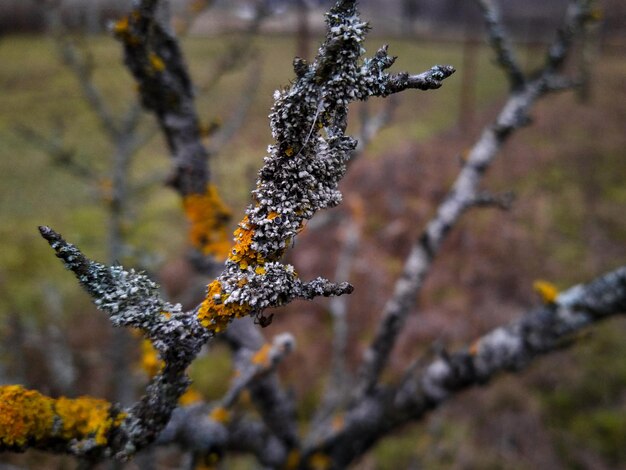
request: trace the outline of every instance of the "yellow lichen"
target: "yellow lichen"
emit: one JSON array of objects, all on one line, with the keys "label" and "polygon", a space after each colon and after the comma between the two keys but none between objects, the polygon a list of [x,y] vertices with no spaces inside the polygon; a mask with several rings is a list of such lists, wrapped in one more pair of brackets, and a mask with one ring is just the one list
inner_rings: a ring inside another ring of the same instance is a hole
[{"label": "yellow lichen", "polygon": [[345,418],[343,414],[337,414],[339,415],[335,415],[332,419],[331,426],[332,430],[336,432],[340,430],[344,427],[345,422]]},{"label": "yellow lichen", "polygon": [[313,454],[309,459],[309,465],[311,469],[318,470],[328,470],[331,466],[332,462],[329,456],[320,452]]},{"label": "yellow lichen", "polygon": [[217,118],[207,123],[208,122],[199,123],[198,128],[201,137],[208,137],[212,135],[219,128],[221,124]]},{"label": "yellow lichen", "polygon": [[78,440],[93,438],[97,445],[106,445],[109,432],[120,425],[126,415],[122,413],[113,413],[109,401],[87,397],[73,399],[62,397],[55,399],[43,395],[36,391],[25,389],[20,385],[0,386],[0,443],[7,446],[22,447],[29,443],[34,444],[51,439]]},{"label": "yellow lichen", "polygon": [[285,155],[288,157],[289,157],[293,156],[295,152],[293,148],[292,147],[288,147],[285,151]]},{"label": "yellow lichen", "polygon": [[300,458],[301,460],[300,452],[296,449],[292,449],[289,453],[286,460],[285,467],[286,470],[293,470],[297,469],[300,463]]},{"label": "yellow lichen", "polygon": [[229,255],[229,260],[239,264],[241,269],[246,269],[250,265],[254,266],[265,263],[265,260],[262,255],[252,248],[254,232],[253,226],[249,221],[248,216],[246,216],[239,225],[234,234],[235,244]]},{"label": "yellow lichen", "polygon": [[230,219],[231,213],[219,196],[216,188],[212,185],[208,185],[205,194],[190,194],[184,197],[183,204],[185,213],[190,223],[189,235],[190,243],[205,255],[212,255],[220,259],[224,259],[228,253],[231,245],[228,233],[227,223]]},{"label": "yellow lichen", "polygon": [[271,344],[265,344],[252,356],[251,361],[253,364],[260,365],[265,367],[269,366],[271,346]]},{"label": "yellow lichen", "polygon": [[153,346],[150,340],[144,338],[141,343],[141,351],[140,366],[143,371],[150,377],[154,376],[164,367],[164,362],[160,359],[156,350]]},{"label": "yellow lichen", "polygon": [[129,32],[129,19],[126,15],[114,23],[113,28],[113,33],[117,35],[121,36]]},{"label": "yellow lichen", "polygon": [[153,70],[157,72],[161,72],[165,70],[166,67],[164,62],[163,59],[153,52],[150,52],[148,58],[151,66]]},{"label": "yellow lichen", "polygon": [[559,294],[559,292],[555,285],[549,282],[541,280],[538,280],[533,283],[533,287],[535,291],[539,294],[545,304],[551,304],[555,302]]},{"label": "yellow lichen", "polygon": [[217,406],[210,411],[209,417],[213,420],[220,423],[226,423],[230,420],[230,415],[229,411],[225,408],[220,406]]},{"label": "yellow lichen", "polygon": [[202,401],[203,400],[202,396],[195,388],[191,387],[179,398],[178,402],[181,406],[185,406]]},{"label": "yellow lichen", "polygon": [[593,8],[589,13],[589,19],[592,21],[597,21],[595,22],[602,20],[604,17],[604,13],[602,9],[600,8]]},{"label": "yellow lichen", "polygon": [[125,16],[115,22],[113,26],[112,31],[115,36],[128,44],[133,45],[137,45],[140,41],[138,37],[131,33],[131,23],[138,20],[138,13],[134,12],[129,16]]},{"label": "yellow lichen", "polygon": [[51,432],[54,423],[53,400],[35,391],[27,390],[18,385],[0,386],[0,443],[7,446],[15,446],[22,447],[30,440],[39,441]]},{"label": "yellow lichen", "polygon": [[224,330],[232,319],[244,317],[250,313],[251,309],[249,305],[242,305],[235,303],[224,304],[223,302],[229,297],[222,290],[221,284],[218,280],[214,280],[208,287],[208,291],[207,296],[200,306],[198,313],[198,319],[203,326],[213,332],[218,333]]},{"label": "yellow lichen", "polygon": [[107,436],[112,427],[118,427],[124,419],[125,414],[121,413],[111,416],[111,404],[105,400],[88,397],[81,397],[74,399],[69,399],[61,396],[55,403],[55,411],[62,421],[61,437],[67,440],[74,439],[83,439],[87,437],[93,437],[97,445],[106,445],[107,441]]},{"label": "yellow lichen", "polygon": [[189,8],[192,13],[198,13],[205,9],[208,5],[208,1],[206,0],[193,0],[190,5]]}]

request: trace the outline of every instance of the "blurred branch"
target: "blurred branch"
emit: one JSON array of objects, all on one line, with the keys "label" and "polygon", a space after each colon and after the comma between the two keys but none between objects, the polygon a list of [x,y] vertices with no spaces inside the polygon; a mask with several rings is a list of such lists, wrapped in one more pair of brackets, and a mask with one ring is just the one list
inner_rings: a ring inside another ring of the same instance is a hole
[{"label": "blurred branch", "polygon": [[370,114],[370,109],[367,102],[363,103],[360,109],[360,132],[358,138],[358,143],[352,158],[353,160],[362,154],[371,141],[377,136],[379,132],[391,122],[394,113],[399,103],[398,97],[393,95],[383,102],[382,108],[375,115]]},{"label": "blurred branch", "polygon": [[524,86],[526,78],[514,53],[510,39],[504,27],[498,10],[494,3],[495,0],[476,0],[476,1],[482,12],[488,34],[488,39],[490,44],[496,55],[497,62],[506,74],[511,86],[512,90],[517,90]]},{"label": "blurred branch", "polygon": [[[348,318],[348,296],[332,297],[329,303],[329,310],[332,320],[332,329],[333,333],[331,365],[330,374],[320,404],[312,421],[309,440],[315,440],[318,436],[316,430],[324,431],[326,422],[337,409],[346,405],[346,399],[350,396],[349,387],[353,379],[346,365],[349,329]],[[363,230],[363,209],[362,201],[357,200],[353,203],[352,218],[345,224],[342,244],[335,272],[335,278],[340,279],[349,278],[353,267]]]},{"label": "blurred branch", "polygon": [[[375,337],[364,356],[359,383],[354,396],[358,400],[373,392],[406,319],[410,312],[443,242],[451,230],[468,208],[472,207],[478,196],[479,184],[504,143],[514,131],[527,124],[529,110],[539,98],[552,91],[550,86],[563,64],[574,33],[581,29],[587,17],[585,7],[587,0],[572,1],[562,30],[568,34],[561,33],[551,47],[550,58],[543,70],[522,86],[512,91],[495,121],[484,129],[481,135],[470,151],[464,166],[443,202],[439,205],[435,217],[429,221],[425,230],[414,245],[405,262],[402,275],[396,283],[391,297],[386,304]],[[496,46],[496,53],[501,54],[500,49]],[[505,63],[505,72],[509,71]]]},{"label": "blurred branch", "polygon": [[93,181],[98,179],[97,173],[87,166],[81,163],[85,158],[81,156],[76,157],[76,151],[63,145],[62,136],[57,134],[50,137],[44,135],[32,127],[21,124],[17,124],[14,129],[17,134],[25,141],[41,150],[50,156],[54,164],[61,166],[80,179]]},{"label": "blurred branch", "polygon": [[[64,439],[55,423],[67,423],[68,416],[53,416],[49,422],[41,416],[24,415],[21,404],[32,398],[36,403],[54,407],[57,401],[17,386],[0,388],[0,392],[7,396],[3,411],[32,421],[34,427],[19,431],[26,434],[15,441],[11,428],[0,433],[0,449],[22,449],[27,446],[74,453],[96,459],[111,455],[123,460],[155,440],[169,420],[178,400],[189,384],[185,371],[203,345],[217,333],[224,331],[233,319],[249,316],[259,317],[266,308],[283,305],[296,298],[312,299],[317,296],[343,295],[353,290],[348,283],[335,284],[320,277],[307,283],[299,279],[292,267],[279,262],[290,242],[317,210],[338,205],[341,197],[336,185],[345,172],[345,164],[357,143],[345,134],[348,102],[414,86],[434,87],[454,70],[449,66],[438,66],[419,76],[403,75],[401,80],[385,71],[394,61],[383,51],[361,65],[362,43],[366,30],[353,1],[339,1],[327,16],[328,32],[316,61],[287,89],[277,93],[270,118],[275,145],[270,147],[253,194],[256,204],[249,207],[235,234],[236,243],[219,277],[209,285],[206,298],[199,307],[187,313],[159,297],[156,284],[145,276],[117,265],[107,266],[90,260],[50,228],[40,227],[41,234],[91,297],[98,308],[107,313],[113,325],[137,328],[151,341],[165,365],[147,386],[144,397],[123,412],[109,402],[87,408],[89,423],[97,409],[106,409],[103,422]],[[139,82],[144,105],[155,112],[177,163],[176,187],[186,196],[197,190],[204,194],[208,173],[205,150],[200,143],[191,85],[177,42],[162,21],[156,0],[142,0],[134,12],[114,27],[124,44],[127,64]],[[286,422],[294,424],[292,409],[276,387],[266,387],[264,380],[276,380],[272,374],[262,374],[248,384],[254,395],[270,402],[271,416],[290,415]],[[295,428],[284,429],[280,422],[269,422],[270,415],[263,417],[268,426],[289,448],[296,446]],[[256,387],[265,387],[269,394],[254,392]]]},{"label": "blurred branch", "polygon": [[224,125],[220,126],[210,140],[208,147],[210,154],[218,154],[233,138],[242,127],[257,94],[260,83],[259,77],[261,73],[262,65],[262,60],[256,57],[252,62],[246,82],[243,87],[241,97],[228,118]]},{"label": "blurred branch", "polygon": [[528,366],[533,360],[552,351],[561,349],[569,337],[584,328],[615,315],[626,313],[626,266],[597,278],[588,284],[575,286],[560,294],[554,303],[532,311],[506,326],[499,327],[475,341],[468,349],[450,354],[444,354],[422,369],[411,369],[399,387],[380,387],[346,412],[341,429],[328,432],[324,439],[304,450],[305,456],[321,452],[330,457],[337,468],[344,468],[387,433],[411,421],[418,420],[444,402],[470,387],[486,384],[501,372],[517,372]]},{"label": "blurred branch", "polygon": [[240,35],[227,46],[227,52],[221,55],[212,68],[212,72],[199,86],[199,90],[203,93],[210,93],[215,90],[216,86],[225,75],[235,70],[252,58],[250,53],[253,49],[253,41],[264,21],[268,18],[271,13],[271,0],[259,0],[255,5],[254,12],[251,19],[249,20],[243,33]]}]

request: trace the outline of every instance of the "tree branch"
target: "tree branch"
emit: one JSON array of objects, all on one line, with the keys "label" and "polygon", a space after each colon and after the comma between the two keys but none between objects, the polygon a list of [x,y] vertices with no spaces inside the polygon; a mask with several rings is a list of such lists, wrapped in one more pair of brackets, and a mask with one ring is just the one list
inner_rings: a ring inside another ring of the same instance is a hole
[{"label": "tree branch", "polygon": [[[551,60],[537,76],[512,92],[493,124],[484,129],[479,139],[470,150],[465,164],[444,200],[439,206],[433,219],[428,222],[425,230],[415,243],[405,262],[401,277],[396,283],[391,297],[386,304],[374,339],[364,356],[359,383],[355,390],[355,399],[373,391],[386,364],[404,323],[411,311],[417,296],[444,240],[466,210],[474,205],[479,195],[479,184],[504,143],[515,130],[527,124],[529,110],[539,98],[552,90],[549,85],[559,70],[555,68],[556,64],[562,65],[565,55],[569,50],[566,46],[571,45],[571,37],[561,35],[557,40],[560,60]],[[573,31],[584,22],[583,9],[569,8],[579,14],[568,13],[563,31]],[[578,0],[575,4],[586,4],[586,0]],[[496,54],[501,52],[496,47]]]},{"label": "tree branch", "polygon": [[615,315],[626,314],[626,266],[597,278],[588,284],[574,286],[559,295],[553,304],[549,304],[528,313],[508,325],[500,327],[478,339],[467,349],[450,354],[444,354],[422,369],[414,370],[396,387],[380,387],[345,413],[342,429],[328,432],[325,439],[304,450],[305,456],[321,452],[330,457],[336,468],[344,468],[386,434],[409,422],[421,419],[424,415],[469,387],[486,384],[501,372],[518,372],[540,356],[561,348],[564,342],[573,334],[593,324]]}]

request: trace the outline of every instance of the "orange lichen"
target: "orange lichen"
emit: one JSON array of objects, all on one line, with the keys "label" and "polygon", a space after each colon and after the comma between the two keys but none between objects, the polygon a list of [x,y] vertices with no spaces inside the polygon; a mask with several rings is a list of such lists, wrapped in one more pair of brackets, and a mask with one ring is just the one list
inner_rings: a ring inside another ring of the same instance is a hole
[{"label": "orange lichen", "polygon": [[161,314],[162,315],[167,319],[165,320],[170,320],[172,315],[171,314],[171,313],[166,311],[162,311]]},{"label": "orange lichen", "polygon": [[204,397],[197,390],[191,387],[179,398],[178,402],[181,406],[185,406],[202,401]]},{"label": "orange lichen", "polygon": [[468,352],[471,356],[475,356],[478,354],[480,346],[480,342],[478,341],[474,341],[470,346],[468,350]]},{"label": "orange lichen", "polygon": [[201,137],[209,137],[214,134],[216,130],[220,128],[221,123],[217,118],[207,123],[208,122],[199,123],[198,128]]},{"label": "orange lichen", "polygon": [[0,386],[0,443],[7,446],[15,446],[22,447],[30,440],[38,441],[44,439],[51,431],[54,423],[53,400],[35,391],[27,390],[18,385]]},{"label": "orange lichen", "polygon": [[104,400],[87,397],[81,397],[74,399],[70,399],[62,397],[55,402],[55,411],[62,421],[62,426],[61,437],[68,440],[73,439],[81,439],[87,437],[93,437],[97,445],[106,445],[108,434],[112,428],[119,426],[125,417],[125,413],[118,413],[113,416],[111,414],[111,404]]},{"label": "orange lichen", "polygon": [[297,449],[293,449],[288,454],[284,468],[287,470],[293,470],[297,469],[300,464],[301,457],[300,453]]},{"label": "orange lichen", "polygon": [[120,36],[125,34],[128,33],[129,29],[129,18],[128,16],[124,16],[114,23],[113,28],[113,33]]},{"label": "orange lichen", "polygon": [[190,223],[189,238],[192,245],[206,255],[212,255],[223,260],[229,252],[230,246],[227,224],[232,214],[219,196],[216,188],[212,185],[208,185],[205,194],[189,194],[183,198],[184,211]]},{"label": "orange lichen", "polygon": [[240,268],[245,270],[250,265],[254,266],[265,263],[265,260],[262,255],[252,248],[254,229],[247,216],[246,216],[239,225],[234,234],[235,244],[229,256],[229,260],[239,264]]},{"label": "orange lichen", "polygon": [[127,43],[131,45],[136,45],[140,42],[138,37],[131,33],[131,24],[138,19],[138,13],[134,12],[129,16],[124,16],[114,23],[112,30],[113,34],[118,38]]},{"label": "orange lichen", "polygon": [[150,340],[144,338],[141,343],[141,351],[140,366],[143,371],[150,377],[154,376],[164,367],[164,362],[160,359],[156,350],[153,346]]},{"label": "orange lichen", "polygon": [[285,155],[288,157],[289,157],[293,156],[295,152],[293,148],[292,147],[288,147],[285,151]]},{"label": "orange lichen", "polygon": [[545,304],[551,304],[555,302],[559,294],[559,292],[555,285],[549,282],[541,280],[538,280],[533,283],[533,287],[535,291],[539,294]]},{"label": "orange lichen", "polygon": [[313,454],[309,459],[309,465],[311,469],[318,470],[325,470],[331,467],[332,462],[329,456],[320,452]]},{"label": "orange lichen", "polygon": [[343,414],[337,414],[339,415],[336,415],[332,418],[331,427],[334,432],[341,430],[344,427],[345,423],[345,418]]},{"label": "orange lichen", "polygon": [[208,1],[206,0],[193,0],[189,7],[190,11],[193,13],[198,13],[205,9],[208,5]]},{"label": "orange lichen", "polygon": [[157,55],[157,54],[153,52],[149,52],[148,59],[153,70],[157,72],[161,72],[165,70],[166,66],[165,63],[162,58]]},{"label": "orange lichen", "polygon": [[226,423],[230,420],[230,415],[229,411],[225,408],[220,406],[217,406],[210,411],[209,417],[213,420],[220,423]]},{"label": "orange lichen", "polygon": [[272,347],[269,343],[264,345],[252,356],[251,361],[253,364],[260,365],[265,367],[269,366],[270,356],[270,352]]},{"label": "orange lichen", "polygon": [[593,8],[589,13],[589,14],[588,18],[592,21],[599,21],[603,19],[605,15],[604,14],[603,10],[600,8]]},{"label": "orange lichen", "polygon": [[208,291],[207,296],[200,306],[198,313],[198,319],[203,326],[213,332],[218,333],[224,330],[232,319],[244,317],[250,313],[251,309],[249,305],[242,305],[235,303],[224,304],[224,302],[229,296],[223,292],[219,280],[214,280],[208,287]]},{"label": "orange lichen", "polygon": [[72,399],[62,397],[54,399],[32,390],[28,390],[19,385],[0,386],[0,445],[22,447],[28,444],[34,444],[51,439],[78,440],[92,438],[97,445],[106,445],[109,432],[120,425],[126,415],[122,413],[113,412],[110,403],[104,400],[87,397]]}]

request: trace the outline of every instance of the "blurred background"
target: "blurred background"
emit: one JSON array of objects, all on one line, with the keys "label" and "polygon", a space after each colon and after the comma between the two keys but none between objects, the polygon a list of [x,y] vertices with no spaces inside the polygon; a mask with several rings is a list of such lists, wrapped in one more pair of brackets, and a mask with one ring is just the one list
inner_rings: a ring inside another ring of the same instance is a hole
[{"label": "blurred background", "polygon": [[[164,185],[171,160],[152,117],[139,110],[135,85],[122,63],[121,45],[108,33],[110,23],[128,12],[127,0],[66,0],[59,2],[3,0],[0,11],[0,383],[20,383],[48,394],[75,396],[86,394],[127,402],[137,396],[147,380],[138,339],[113,330],[37,233],[37,225],[49,224],[93,259],[147,270],[171,299],[191,307],[200,300],[208,279],[195,272],[187,259],[186,223],[178,196]],[[448,240],[394,354],[388,380],[435,344],[456,349],[541,302],[531,287],[535,279],[547,279],[563,289],[626,263],[626,4],[621,0],[599,1],[598,21],[574,56],[570,73],[588,75],[588,87],[547,98],[532,110],[533,123],[511,138],[483,184],[492,192],[515,192],[512,210],[480,209],[470,212]],[[288,255],[301,277],[335,276],[338,258],[355,229],[359,236],[349,278],[356,288],[349,300],[349,363],[356,367],[408,251],[459,170],[459,159],[497,112],[507,93],[504,77],[494,65],[475,3],[452,0],[361,0],[363,15],[373,28],[365,47],[371,55],[385,42],[398,59],[392,70],[420,72],[437,63],[452,64],[459,70],[437,91],[404,93],[393,101],[374,100],[353,105],[349,128],[356,136],[377,122],[341,186],[347,203],[311,222]],[[502,377],[487,388],[466,393],[422,422],[387,438],[357,468],[626,469],[626,320],[617,318],[575,339],[572,346],[543,359],[521,374]],[[267,145],[272,142],[267,119],[274,90],[290,83],[293,57],[313,58],[323,30],[323,13],[331,2],[275,0],[266,9],[252,1],[172,1],[173,27],[178,31],[197,90],[197,110],[206,128],[206,144],[216,153],[211,162],[214,181],[233,211],[233,228],[243,214]],[[329,368],[331,331],[328,301],[298,302],[276,312],[273,324],[262,332],[270,337],[282,331],[294,332],[299,348],[281,366],[280,373],[299,398],[302,424],[311,417]],[[539,66],[568,2],[563,0],[499,1],[525,70]],[[232,372],[228,350],[217,342],[193,366],[194,385],[205,400],[218,399],[225,391]],[[72,459],[29,452],[23,455],[0,454],[0,461],[30,468],[73,468]],[[177,456],[164,453],[159,468],[177,468]],[[236,457],[225,468],[250,468],[250,460]],[[123,201],[119,202],[119,172],[123,174]],[[110,132],[111,121],[123,131],[121,136]],[[120,340],[129,354],[119,358]]]}]

